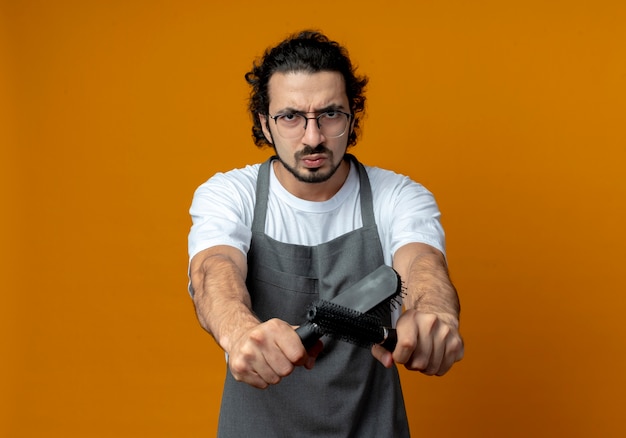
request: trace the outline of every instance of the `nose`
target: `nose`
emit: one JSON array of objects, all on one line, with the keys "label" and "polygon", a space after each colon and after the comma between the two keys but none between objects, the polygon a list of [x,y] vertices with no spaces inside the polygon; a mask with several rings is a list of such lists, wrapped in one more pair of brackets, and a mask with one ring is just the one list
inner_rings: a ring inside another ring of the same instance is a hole
[{"label": "nose", "polygon": [[306,126],[304,135],[302,139],[303,143],[315,147],[323,142],[325,139],[318,125],[317,119],[313,118],[309,118]]}]

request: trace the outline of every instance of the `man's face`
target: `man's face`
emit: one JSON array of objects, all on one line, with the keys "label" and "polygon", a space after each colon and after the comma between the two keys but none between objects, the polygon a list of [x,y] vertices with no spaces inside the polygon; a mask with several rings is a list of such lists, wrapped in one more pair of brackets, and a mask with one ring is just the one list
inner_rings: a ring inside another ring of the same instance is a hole
[{"label": "man's face", "polygon": [[[272,143],[276,153],[284,167],[300,182],[317,183],[329,180],[340,166],[346,151],[351,128],[351,121],[343,136],[327,139],[318,127],[316,120],[312,119],[308,120],[306,128],[301,130],[301,134],[294,138],[284,138],[274,120],[263,115],[259,115],[266,138]],[[340,111],[350,113],[349,103],[345,90],[344,78],[337,72],[319,72],[315,73],[291,72],[273,74],[268,83],[269,113],[272,117],[282,114],[301,113],[311,118],[330,110]]]}]

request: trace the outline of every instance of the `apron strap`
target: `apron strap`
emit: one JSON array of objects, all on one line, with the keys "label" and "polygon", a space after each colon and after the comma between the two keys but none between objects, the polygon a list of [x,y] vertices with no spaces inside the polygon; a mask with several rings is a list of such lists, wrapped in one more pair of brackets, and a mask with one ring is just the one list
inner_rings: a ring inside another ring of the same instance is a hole
[{"label": "apron strap", "polygon": [[376,225],[373,207],[373,202],[372,191],[365,167],[351,154],[346,154],[346,157],[350,159],[356,166],[359,174],[360,184],[360,193],[361,213],[363,225],[365,227],[371,227]]},{"label": "apron strap", "polygon": [[265,230],[266,216],[269,194],[270,169],[271,161],[277,157],[273,156],[261,164],[257,179],[256,192],[256,196],[254,214],[251,230],[254,233],[264,233]]}]

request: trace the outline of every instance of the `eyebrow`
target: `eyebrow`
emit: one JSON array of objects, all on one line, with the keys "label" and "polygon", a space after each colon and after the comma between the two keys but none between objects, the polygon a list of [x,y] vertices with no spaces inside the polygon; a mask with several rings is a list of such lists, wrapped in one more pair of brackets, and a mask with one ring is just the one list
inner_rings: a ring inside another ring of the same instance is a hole
[{"label": "eyebrow", "polygon": [[319,114],[331,111],[345,111],[345,107],[340,104],[330,104],[325,107],[310,112],[302,111],[292,107],[286,107],[276,113],[277,114],[310,114],[312,113]]}]

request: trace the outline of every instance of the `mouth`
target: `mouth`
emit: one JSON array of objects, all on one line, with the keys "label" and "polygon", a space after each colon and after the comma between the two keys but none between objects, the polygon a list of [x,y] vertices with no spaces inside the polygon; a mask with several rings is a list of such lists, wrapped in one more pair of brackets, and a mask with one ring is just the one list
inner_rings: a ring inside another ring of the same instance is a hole
[{"label": "mouth", "polygon": [[325,163],[327,159],[325,155],[321,154],[314,154],[310,155],[307,155],[301,158],[304,167],[312,169],[319,168]]}]

